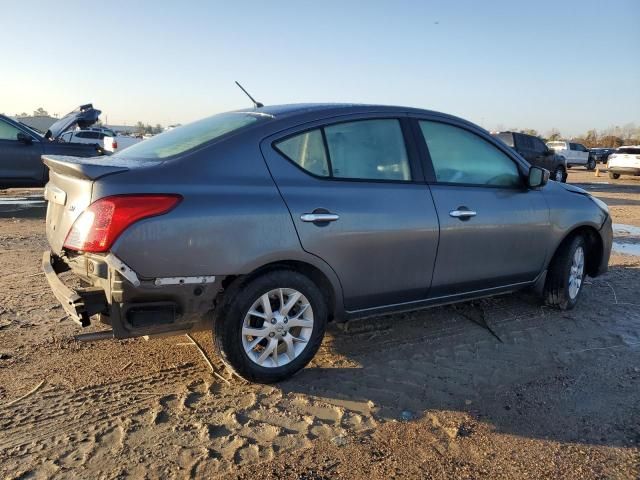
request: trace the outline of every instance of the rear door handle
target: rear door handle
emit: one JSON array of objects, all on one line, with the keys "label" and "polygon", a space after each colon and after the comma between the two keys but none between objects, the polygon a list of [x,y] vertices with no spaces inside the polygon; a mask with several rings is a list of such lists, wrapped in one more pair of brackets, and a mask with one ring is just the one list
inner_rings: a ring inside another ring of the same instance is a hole
[{"label": "rear door handle", "polygon": [[473,217],[477,215],[477,212],[472,210],[465,210],[457,209],[449,212],[450,217],[458,218],[462,220],[467,219]]},{"label": "rear door handle", "polygon": [[314,222],[312,223],[321,222],[330,222],[339,220],[339,215],[331,213],[305,213],[300,217],[303,222]]}]

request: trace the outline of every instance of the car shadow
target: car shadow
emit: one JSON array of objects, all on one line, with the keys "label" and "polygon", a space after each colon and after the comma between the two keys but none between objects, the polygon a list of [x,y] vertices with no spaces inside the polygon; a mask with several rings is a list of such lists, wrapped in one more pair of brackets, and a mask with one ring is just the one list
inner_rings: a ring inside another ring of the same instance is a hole
[{"label": "car shadow", "polygon": [[596,195],[598,199],[604,201],[607,205],[612,206],[636,206],[640,205],[640,200],[635,200],[627,198],[621,198],[609,197],[598,195]]},{"label": "car shadow", "polygon": [[586,190],[592,193],[598,192],[601,193],[610,193],[633,194],[637,194],[640,184],[636,183],[628,184],[630,183],[619,183],[616,181],[608,181],[604,180],[600,182],[595,181],[586,183],[582,182],[571,184],[573,185]]},{"label": "car shadow", "polygon": [[47,204],[42,195],[41,191],[31,190],[20,190],[16,191],[12,190],[0,190],[0,218],[44,218],[46,214],[46,210]]},{"label": "car shadow", "polygon": [[279,385],[283,391],[313,395],[329,403],[382,420],[418,418],[430,411],[439,410],[466,412],[479,420],[490,423],[497,431],[526,437],[613,446],[631,446],[640,440],[640,402],[639,373],[632,365],[640,365],[640,310],[615,296],[615,282],[632,276],[636,283],[640,274],[629,269],[615,268],[604,279],[588,280],[580,303],[573,311],[564,312],[543,306],[534,295],[521,293],[414,313],[359,320],[332,326],[319,354],[312,364],[292,379]]}]

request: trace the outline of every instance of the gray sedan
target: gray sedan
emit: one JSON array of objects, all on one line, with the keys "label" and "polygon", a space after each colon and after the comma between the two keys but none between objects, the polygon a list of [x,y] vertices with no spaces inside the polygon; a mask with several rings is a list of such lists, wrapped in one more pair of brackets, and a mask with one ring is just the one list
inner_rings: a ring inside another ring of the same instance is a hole
[{"label": "gray sedan", "polygon": [[[69,315],[84,327],[94,318],[111,327],[106,336],[120,338],[213,329],[214,345],[225,363],[243,377],[256,382],[274,382],[288,377],[306,365],[318,350],[328,321],[423,308],[530,288],[536,289],[547,304],[566,310],[575,307],[586,275],[597,276],[607,270],[612,240],[611,220],[606,205],[577,187],[548,181],[548,171],[529,165],[520,155],[470,122],[445,114],[403,107],[311,104],[266,107],[219,114],[169,131],[102,160],[43,155],[51,176],[45,192],[48,201],[47,234],[51,249],[44,254],[43,265],[49,284]],[[60,273],[68,270],[83,283],[71,286]]]}]

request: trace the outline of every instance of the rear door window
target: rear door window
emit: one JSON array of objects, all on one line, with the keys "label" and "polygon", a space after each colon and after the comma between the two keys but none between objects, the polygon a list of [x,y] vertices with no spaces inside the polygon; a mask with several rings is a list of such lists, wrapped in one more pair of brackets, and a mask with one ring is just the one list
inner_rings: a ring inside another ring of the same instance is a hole
[{"label": "rear door window", "polygon": [[330,176],[329,167],[323,139],[323,132],[319,129],[315,129],[295,136],[282,141],[276,144],[277,149],[288,158],[305,170],[317,176]]},{"label": "rear door window", "polygon": [[308,172],[318,176],[344,179],[365,180],[410,181],[412,177],[402,129],[398,119],[371,119],[335,124],[302,133],[274,143],[275,148],[287,158]]},{"label": "rear door window", "polygon": [[383,119],[379,120],[368,120],[331,125],[325,128],[326,139],[334,177],[343,178],[383,180],[411,180],[410,167],[401,127],[398,120]]},{"label": "rear door window", "polygon": [[464,129],[444,123],[429,121],[420,121],[419,125],[428,149],[435,172],[437,182],[470,185],[498,187],[519,188],[523,185],[518,168],[514,161],[495,146],[476,135]]},{"label": "rear door window", "polygon": [[640,155],[640,147],[621,147],[614,153],[625,154],[631,154]]}]

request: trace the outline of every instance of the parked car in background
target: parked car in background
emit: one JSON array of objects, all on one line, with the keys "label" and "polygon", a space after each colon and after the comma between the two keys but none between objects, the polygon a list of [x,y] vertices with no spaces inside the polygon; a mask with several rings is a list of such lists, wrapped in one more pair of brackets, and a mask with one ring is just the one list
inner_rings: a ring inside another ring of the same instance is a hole
[{"label": "parked car in background", "polygon": [[131,136],[119,135],[117,136],[105,136],[103,140],[104,144],[104,147],[107,152],[114,153],[120,151],[138,143],[142,141],[144,138],[137,137]]},{"label": "parked car in background", "polygon": [[86,130],[99,132],[109,136],[116,136],[117,134],[115,131],[107,127],[101,126],[95,126],[93,127],[89,127],[84,130]]},{"label": "parked car in background", "polygon": [[596,165],[595,158],[590,154],[588,149],[582,144],[564,141],[551,141],[546,143],[547,146],[566,159],[567,167],[570,168],[573,166],[585,166],[589,170],[594,170]]},{"label": "parked car in background", "polygon": [[66,155],[80,157],[92,157],[104,154],[102,146],[85,144],[78,142],[66,142],[60,138],[68,128],[72,128],[76,125],[86,127],[96,122],[100,113],[89,104],[80,107],[54,123],[44,135],[20,122],[0,114],[0,188],[19,187],[35,187],[44,186],[48,178],[48,172],[41,159],[42,154]]},{"label": "parked car in background", "polygon": [[61,135],[61,139],[66,142],[72,142],[85,143],[97,145],[104,149],[105,152],[114,153],[128,147],[141,141],[141,138],[132,137],[121,135],[117,135],[114,131],[103,128],[91,128],[89,129],[69,131]]},{"label": "parked car in background", "polygon": [[[223,361],[245,379],[272,383],[290,376],[307,364],[318,350],[328,321],[417,309],[535,287],[548,304],[565,310],[575,307],[586,275],[596,276],[607,270],[612,240],[612,224],[606,205],[583,190],[565,183],[548,182],[548,171],[529,164],[513,150],[473,123],[445,114],[405,107],[309,104],[265,107],[219,114],[161,134],[101,160],[43,155],[52,175],[44,193],[48,202],[46,229],[50,250],[44,253],[42,265],[51,288],[69,316],[85,327],[93,315],[112,327],[111,336],[123,338],[212,328],[215,348]],[[86,285],[80,289],[60,280],[58,274],[66,270]]]},{"label": "parked car in background", "polygon": [[631,146],[622,146],[609,156],[607,165],[609,177],[613,179],[618,179],[623,174],[636,176],[640,175],[640,145],[633,145]]},{"label": "parked car in background", "polygon": [[[83,143],[96,145],[102,148],[106,147],[105,146],[104,138],[109,135],[100,130],[86,129],[82,130],[75,130],[66,132],[61,135],[60,139],[65,142],[70,143],[76,142],[77,143]],[[111,135],[116,136],[112,131]]]},{"label": "parked car in background", "polygon": [[551,178],[556,181],[562,182],[566,182],[567,176],[567,171],[565,158],[547,147],[543,141],[538,137],[522,133],[506,131],[506,132],[491,133],[493,136],[501,140],[507,145],[515,150],[531,164],[543,168],[551,172]]},{"label": "parked car in background", "polygon": [[606,163],[609,155],[615,152],[616,148],[607,148],[597,147],[590,149],[590,153],[593,157],[597,163]]}]

